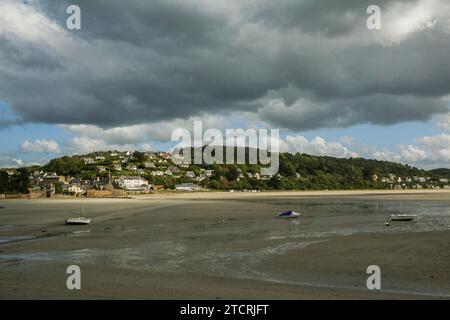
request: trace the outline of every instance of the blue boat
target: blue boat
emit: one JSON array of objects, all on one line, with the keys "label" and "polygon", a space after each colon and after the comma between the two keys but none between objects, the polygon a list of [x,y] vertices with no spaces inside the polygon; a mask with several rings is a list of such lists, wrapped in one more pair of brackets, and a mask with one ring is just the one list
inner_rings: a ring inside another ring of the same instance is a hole
[{"label": "blue boat", "polygon": [[282,218],[297,218],[300,214],[295,212],[291,210],[287,211],[278,213],[277,217]]}]

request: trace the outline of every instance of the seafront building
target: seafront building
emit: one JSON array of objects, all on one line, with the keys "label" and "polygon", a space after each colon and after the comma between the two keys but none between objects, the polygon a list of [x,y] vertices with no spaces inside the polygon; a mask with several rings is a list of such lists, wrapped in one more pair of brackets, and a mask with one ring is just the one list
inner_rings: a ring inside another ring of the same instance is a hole
[{"label": "seafront building", "polygon": [[117,180],[119,187],[127,191],[136,192],[149,190],[151,186],[149,184],[147,180],[139,176],[120,176],[118,180]]},{"label": "seafront building", "polygon": [[175,186],[175,190],[180,191],[186,191],[190,192],[197,191],[201,191],[205,189],[196,184],[192,183],[183,183],[181,184],[176,184]]}]

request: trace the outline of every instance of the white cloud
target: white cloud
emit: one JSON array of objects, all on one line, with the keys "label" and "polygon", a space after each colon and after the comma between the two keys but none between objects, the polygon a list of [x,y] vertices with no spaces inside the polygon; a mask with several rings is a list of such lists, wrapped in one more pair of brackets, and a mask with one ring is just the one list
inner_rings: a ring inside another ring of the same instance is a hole
[{"label": "white cloud", "polygon": [[346,135],[346,136],[341,137],[339,140],[342,144],[349,146],[354,144],[356,143],[356,139],[354,137]]},{"label": "white cloud", "polygon": [[443,133],[438,135],[421,137],[416,139],[413,144],[399,144],[393,149],[380,149],[372,145],[366,145],[360,146],[353,137],[343,137],[339,142],[326,140],[321,137],[316,137],[310,140],[301,135],[295,136],[289,135],[280,141],[281,151],[287,151],[293,153],[297,152],[311,154],[311,155],[341,157],[345,158],[361,156],[365,158],[370,158],[408,164],[424,168],[450,167],[450,134]]},{"label": "white cloud", "polygon": [[415,140],[415,144],[405,145],[398,145],[394,151],[385,149],[381,150],[376,150],[370,155],[373,157],[380,160],[384,160],[405,163],[427,168],[440,167],[449,167],[450,163],[450,134],[438,134],[440,135],[420,137]]},{"label": "white cloud", "polygon": [[309,140],[303,136],[294,136],[288,135],[285,140],[287,147],[289,152],[294,153],[298,152],[301,153],[305,153],[313,155],[325,156],[331,156],[344,158],[353,157],[358,157],[357,153],[350,150],[339,142],[327,141],[320,137],[316,137],[311,140]]},{"label": "white cloud", "polygon": [[22,166],[23,166],[24,162],[22,159],[17,158],[13,156],[7,155],[1,155],[0,153],[0,168],[16,168]]},{"label": "white cloud", "polygon": [[104,151],[111,150],[126,151],[130,150],[132,151],[136,150],[143,151],[148,151],[152,150],[151,145],[147,143],[125,144],[109,144],[101,139],[93,139],[86,137],[74,137],[71,141],[67,149],[72,154],[85,154],[90,153],[96,151]]},{"label": "white cloud", "polygon": [[448,16],[448,5],[447,1],[439,0],[422,0],[414,3],[408,2],[397,2],[390,6],[386,11],[381,8],[382,20],[382,28],[381,32],[382,36],[385,40],[396,42],[406,39],[413,34],[419,31],[429,28],[433,28],[438,21],[445,23]]},{"label": "white cloud", "polygon": [[17,159],[13,158],[12,161],[18,166],[22,166],[23,164],[23,160],[19,159]]},{"label": "white cloud", "polygon": [[31,142],[27,140],[23,141],[22,145],[21,146],[21,150],[25,152],[29,152],[50,153],[60,153],[61,151],[57,142],[53,140],[49,140],[43,139],[41,140],[36,140],[33,142]]},{"label": "white cloud", "polygon": [[105,145],[125,145],[148,142],[149,141],[160,141],[165,142],[170,141],[172,132],[178,128],[183,128],[192,132],[194,121],[202,121],[203,131],[209,128],[216,128],[224,130],[227,125],[230,125],[230,118],[223,116],[204,115],[203,117],[191,117],[187,119],[178,119],[170,121],[162,121],[155,123],[150,123],[109,128],[103,128],[93,125],[61,125],[62,128],[80,137],[98,141]]},{"label": "white cloud", "polygon": [[439,115],[437,120],[437,124],[440,130],[441,130],[444,132],[450,132],[450,113],[446,113],[448,114]]}]

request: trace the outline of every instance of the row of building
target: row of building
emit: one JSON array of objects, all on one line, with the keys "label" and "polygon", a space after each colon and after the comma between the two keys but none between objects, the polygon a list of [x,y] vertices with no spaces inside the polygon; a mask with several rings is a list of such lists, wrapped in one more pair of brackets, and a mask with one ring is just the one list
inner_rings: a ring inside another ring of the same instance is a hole
[{"label": "row of building", "polygon": [[[87,179],[68,177],[60,175],[56,173],[48,173],[41,171],[35,171],[31,176],[32,191],[37,192],[48,192],[55,193],[58,185],[61,189],[60,192],[76,195],[82,194],[89,190],[110,191],[116,189],[121,189],[127,192],[138,193],[144,193],[149,192],[152,190],[161,189],[165,187],[150,184],[143,176],[123,175],[116,177],[107,176],[107,178],[97,177],[94,179]],[[195,191],[204,190],[203,188],[193,183],[183,183],[175,185],[175,190],[184,191]]]},{"label": "row of building", "polygon": [[450,186],[448,185],[449,181],[447,178],[440,178],[433,180],[429,177],[414,176],[412,177],[400,177],[390,173],[387,177],[379,177],[376,175],[371,176],[374,182],[380,182],[386,184],[386,186],[392,189],[440,189],[438,188],[450,189]]}]

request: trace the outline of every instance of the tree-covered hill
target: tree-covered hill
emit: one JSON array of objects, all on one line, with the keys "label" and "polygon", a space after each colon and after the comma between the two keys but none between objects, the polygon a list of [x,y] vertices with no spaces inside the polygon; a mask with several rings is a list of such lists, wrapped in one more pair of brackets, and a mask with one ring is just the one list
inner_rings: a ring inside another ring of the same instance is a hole
[{"label": "tree-covered hill", "polygon": [[450,169],[448,168],[439,168],[437,169],[428,170],[430,174],[435,175],[441,177],[450,178]]},{"label": "tree-covered hill", "polygon": [[[340,189],[369,189],[446,187],[445,178],[450,178],[450,169],[442,168],[428,171],[410,166],[392,162],[358,158],[338,158],[327,156],[316,156],[305,154],[299,154],[283,153],[279,154],[279,173],[271,177],[261,176],[261,164],[205,164],[177,165],[173,164],[168,153],[146,153],[136,152],[127,154],[112,152],[97,152],[86,155],[65,156],[60,158],[53,159],[41,167],[31,167],[27,169],[30,174],[41,171],[80,179],[97,180],[101,178],[107,178],[110,174],[114,177],[122,175],[139,175],[147,179],[150,184],[173,188],[177,183],[194,182],[210,189],[225,190],[307,190]],[[16,189],[23,189],[26,178],[21,179],[16,175],[9,179],[4,170],[0,177],[2,186],[0,192],[11,192]],[[16,172],[22,176],[28,171],[23,169]],[[250,150],[246,149],[247,158]],[[195,152],[191,149],[192,158]]]},{"label": "tree-covered hill", "polygon": [[[314,156],[306,154],[280,153],[279,174],[269,179],[255,179],[255,173],[259,173],[261,168],[260,164],[232,164],[192,165],[180,170],[179,177],[185,182],[185,171],[192,170],[198,177],[204,169],[214,170],[215,174],[202,182],[206,187],[217,189],[339,189],[382,188],[381,178],[393,176],[406,178],[421,177],[428,177],[432,175],[428,172],[408,165],[404,165],[392,162],[374,160],[359,158],[338,158],[326,156]],[[115,174],[113,165],[114,159],[107,158],[93,165],[84,165],[81,155],[54,159],[44,166],[43,170],[60,174],[76,176],[96,175],[96,165],[103,166]],[[154,177],[146,170],[149,180],[160,184],[173,185],[176,181],[171,177]],[[128,162],[136,165],[140,168],[144,168],[145,156],[141,153],[135,152],[134,157],[129,157]],[[170,159],[168,164],[159,165],[153,170],[166,169],[170,163]],[[439,175],[440,171],[432,174]],[[191,149],[191,156],[195,153]],[[248,148],[245,152],[248,156]]]}]

